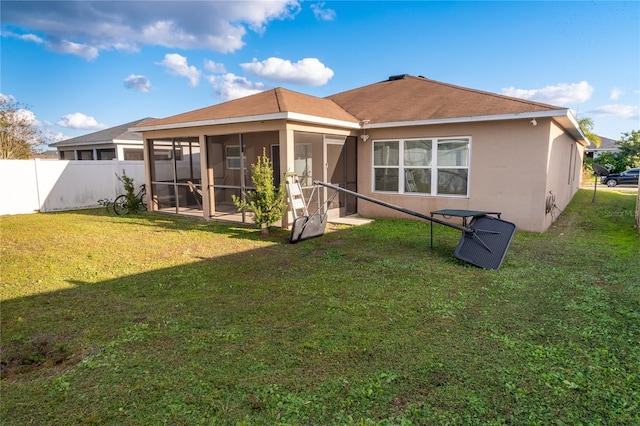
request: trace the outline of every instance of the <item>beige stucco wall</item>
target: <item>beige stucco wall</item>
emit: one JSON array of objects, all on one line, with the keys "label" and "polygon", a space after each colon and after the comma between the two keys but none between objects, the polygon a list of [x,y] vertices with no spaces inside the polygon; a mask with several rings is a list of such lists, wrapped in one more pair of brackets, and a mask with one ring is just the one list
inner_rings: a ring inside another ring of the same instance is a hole
[{"label": "beige stucco wall", "polygon": [[553,210],[545,215],[544,229],[546,230],[558,216],[558,215],[569,203],[580,187],[582,175],[582,167],[584,152],[584,147],[578,144],[559,127],[555,122],[551,122],[550,131],[549,159],[547,171],[547,177],[545,193],[545,198],[552,196],[555,202]]},{"label": "beige stucco wall", "polygon": [[[549,189],[555,192],[560,209],[564,208],[579,186],[579,173],[582,156],[580,149],[576,156],[579,163],[570,185],[566,185],[569,174],[568,154],[575,143],[556,126],[551,119],[539,119],[537,126],[532,126],[529,119],[505,121],[448,125],[418,126],[409,128],[381,129],[371,129],[367,132],[371,135],[369,142],[360,142],[358,160],[359,192],[424,214],[434,210],[449,208],[454,209],[497,211],[502,213],[502,218],[515,223],[520,230],[544,232],[551,222],[545,211],[545,202]],[[450,137],[465,136],[471,137],[470,183],[468,197],[381,194],[372,192],[372,141],[377,139],[435,137]],[[408,217],[402,213],[363,201],[357,206],[361,216]],[[560,185],[564,177],[565,185]]]},{"label": "beige stucco wall", "polygon": [[[381,129],[367,128],[368,142],[358,140],[358,192],[362,194],[426,214],[431,211],[445,208],[474,210],[497,211],[502,213],[502,218],[515,223],[519,230],[544,232],[569,202],[579,187],[580,183],[583,149],[550,118],[540,118],[533,127],[529,119],[503,121],[390,128]],[[436,137],[471,137],[469,192],[467,197],[384,194],[372,192],[372,142],[377,139],[416,138],[431,138]],[[308,132],[317,134],[360,135],[362,131],[276,120],[272,121],[233,124],[144,132],[144,140],[177,137],[200,137],[239,133],[248,134],[254,132],[277,131],[278,138],[268,142],[280,144],[281,171],[293,170],[293,145],[295,132]],[[410,218],[406,214],[358,199],[358,213],[366,217],[397,217]],[[314,146],[314,160],[322,158],[321,138],[311,136]],[[556,208],[547,214],[545,208],[548,195],[554,195]],[[257,144],[253,156],[262,154]],[[203,168],[203,182],[208,179]]]}]

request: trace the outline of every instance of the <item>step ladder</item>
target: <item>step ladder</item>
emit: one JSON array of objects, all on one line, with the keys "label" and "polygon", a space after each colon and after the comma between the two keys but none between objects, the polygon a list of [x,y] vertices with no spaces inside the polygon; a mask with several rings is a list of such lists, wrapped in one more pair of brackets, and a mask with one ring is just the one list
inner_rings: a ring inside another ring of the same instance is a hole
[{"label": "step ladder", "polygon": [[286,188],[289,200],[289,205],[293,215],[294,220],[300,217],[309,216],[307,203],[306,205],[301,187],[300,182],[296,174],[291,173],[286,176]]},{"label": "step ladder", "polygon": [[[318,187],[315,183],[308,201],[305,201],[301,186],[297,174],[291,173],[286,176],[285,184],[289,200],[289,205],[293,216],[293,220],[290,238],[290,242],[294,243],[322,235],[324,234],[327,222],[326,204],[320,203],[320,191],[317,191]],[[317,196],[318,208],[314,213],[309,214],[308,208],[310,200],[314,199],[314,194]]]}]

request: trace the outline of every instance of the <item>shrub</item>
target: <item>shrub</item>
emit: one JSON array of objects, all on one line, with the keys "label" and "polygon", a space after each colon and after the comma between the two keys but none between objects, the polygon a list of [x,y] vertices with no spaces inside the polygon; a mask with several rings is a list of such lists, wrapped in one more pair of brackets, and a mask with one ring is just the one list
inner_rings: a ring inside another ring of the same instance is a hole
[{"label": "shrub", "polygon": [[255,190],[243,192],[242,197],[232,196],[233,202],[239,211],[249,212],[253,214],[253,219],[256,225],[260,228],[262,233],[268,234],[270,226],[282,218],[285,210],[287,206],[284,182],[278,187],[274,186],[273,175],[273,170],[271,161],[266,155],[266,148],[263,147],[263,151],[262,156],[258,156],[257,163],[251,165],[252,173],[252,180]]}]

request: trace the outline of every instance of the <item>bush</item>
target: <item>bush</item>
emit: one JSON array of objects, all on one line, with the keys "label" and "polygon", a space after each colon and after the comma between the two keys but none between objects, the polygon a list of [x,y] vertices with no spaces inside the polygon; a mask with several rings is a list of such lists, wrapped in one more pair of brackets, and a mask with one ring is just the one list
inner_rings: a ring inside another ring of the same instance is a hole
[{"label": "bush", "polygon": [[266,148],[263,147],[263,151],[262,156],[258,156],[257,163],[251,165],[252,173],[252,180],[255,190],[243,192],[242,198],[232,195],[233,202],[239,211],[249,212],[253,214],[253,220],[263,233],[267,234],[269,231],[269,227],[282,218],[287,205],[286,200],[286,193],[283,182],[280,187],[276,188],[273,181],[273,170],[271,161],[266,155]]},{"label": "bush", "polygon": [[137,213],[143,210],[142,200],[136,195],[134,182],[133,178],[127,177],[124,169],[121,177],[116,174],[119,180],[123,183],[125,191],[126,201],[125,206],[127,210],[131,213]]}]

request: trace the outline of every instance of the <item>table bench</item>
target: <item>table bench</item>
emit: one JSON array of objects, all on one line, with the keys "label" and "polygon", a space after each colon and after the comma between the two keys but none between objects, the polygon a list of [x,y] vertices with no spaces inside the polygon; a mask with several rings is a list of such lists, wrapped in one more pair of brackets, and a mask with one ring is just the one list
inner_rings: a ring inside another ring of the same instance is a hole
[{"label": "table bench", "polygon": [[[483,211],[471,210],[449,209],[443,209],[430,212],[431,217],[438,215],[442,216],[446,219],[453,217],[458,217],[462,218],[463,227],[467,228],[467,219],[471,217],[471,218],[489,215],[495,215],[499,220],[502,212]],[[431,222],[430,226],[431,247],[433,250],[433,222]]]}]

